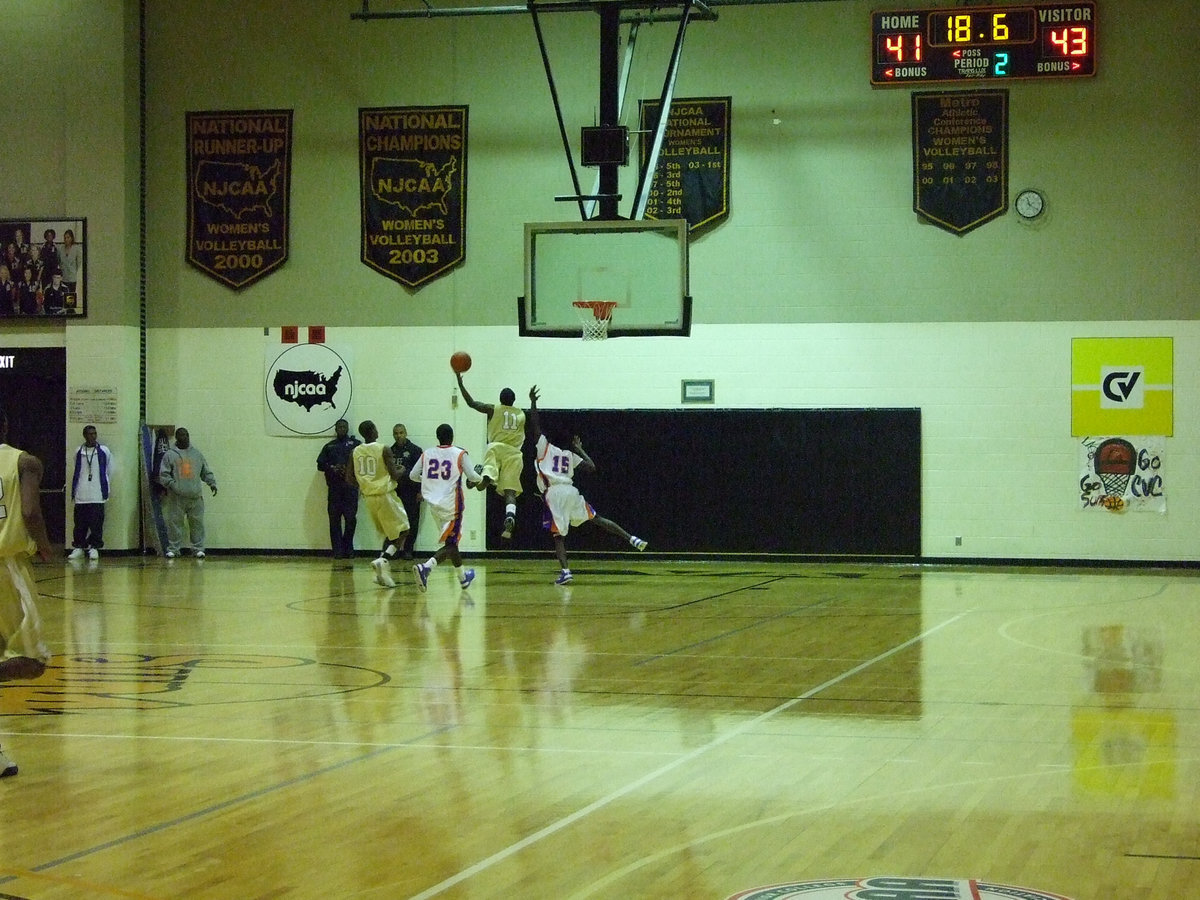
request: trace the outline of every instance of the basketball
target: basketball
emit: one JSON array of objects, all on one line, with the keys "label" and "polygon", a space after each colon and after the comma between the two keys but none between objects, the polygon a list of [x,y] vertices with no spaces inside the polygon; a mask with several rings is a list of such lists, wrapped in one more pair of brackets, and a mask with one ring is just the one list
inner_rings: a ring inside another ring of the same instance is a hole
[{"label": "basketball", "polygon": [[450,364],[453,371],[460,374],[469,370],[471,366],[472,362],[470,355],[463,351],[455,351],[450,358]]}]

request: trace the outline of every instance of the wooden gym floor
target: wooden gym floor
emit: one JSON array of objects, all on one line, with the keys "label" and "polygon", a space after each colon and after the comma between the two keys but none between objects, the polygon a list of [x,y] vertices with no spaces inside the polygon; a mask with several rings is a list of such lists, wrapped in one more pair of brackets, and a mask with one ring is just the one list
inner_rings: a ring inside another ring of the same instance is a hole
[{"label": "wooden gym floor", "polygon": [[[1196,896],[1200,879],[1200,578],[1195,570],[945,568],[746,562],[682,562],[630,554],[602,560],[575,559],[576,583],[555,588],[553,561],[475,560],[480,575],[465,598],[447,568],[436,569],[423,596],[398,562],[395,590],[376,587],[366,557],[349,564],[314,558],[221,557],[199,561],[104,557],[98,564],[37,566],[53,667],[38,681],[0,684],[0,742],[21,773],[1,781],[0,897],[59,898],[728,898],[756,887],[884,876],[979,880],[975,896],[1132,900]],[[836,896],[799,888],[769,896]],[[988,885],[1014,885],[1025,891],[990,894]]]}]

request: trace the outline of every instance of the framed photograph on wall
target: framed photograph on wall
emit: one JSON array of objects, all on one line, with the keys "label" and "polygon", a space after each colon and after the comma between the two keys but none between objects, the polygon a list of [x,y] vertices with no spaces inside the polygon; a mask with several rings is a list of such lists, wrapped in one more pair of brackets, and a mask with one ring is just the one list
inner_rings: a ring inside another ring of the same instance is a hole
[{"label": "framed photograph on wall", "polygon": [[35,319],[84,317],[87,313],[86,271],[86,219],[45,216],[25,218],[0,218],[0,319]]}]

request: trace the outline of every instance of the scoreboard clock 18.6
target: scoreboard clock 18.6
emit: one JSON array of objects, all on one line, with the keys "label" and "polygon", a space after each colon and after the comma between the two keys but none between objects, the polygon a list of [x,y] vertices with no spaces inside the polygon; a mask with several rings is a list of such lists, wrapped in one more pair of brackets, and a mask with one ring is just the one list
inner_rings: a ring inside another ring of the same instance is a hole
[{"label": "scoreboard clock 18.6", "polygon": [[889,86],[916,83],[1056,77],[1060,78],[1087,77],[1095,74],[1096,5],[1093,1],[1060,4],[982,7],[951,7],[936,9],[872,12],[872,85]]}]

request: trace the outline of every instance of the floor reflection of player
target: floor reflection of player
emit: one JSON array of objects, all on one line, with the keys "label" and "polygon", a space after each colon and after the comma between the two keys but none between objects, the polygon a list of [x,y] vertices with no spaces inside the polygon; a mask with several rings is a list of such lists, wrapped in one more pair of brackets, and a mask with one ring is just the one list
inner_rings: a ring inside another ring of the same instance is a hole
[{"label": "floor reflection of player", "polygon": [[583,642],[572,637],[565,621],[559,621],[543,654],[541,679],[538,686],[540,703],[543,710],[558,718],[570,712],[573,706],[575,683],[586,662],[587,648]]},{"label": "floor reflection of player", "polygon": [[526,720],[523,710],[526,695],[522,688],[522,674],[519,661],[525,654],[518,654],[502,620],[498,620],[489,629],[489,662],[480,707],[483,712],[490,745],[506,773],[511,773],[513,765],[513,747],[532,746],[533,742],[528,736],[522,738],[520,731]]},{"label": "floor reflection of player", "polygon": [[[461,696],[462,668],[458,652],[457,628],[458,604],[447,605],[434,600],[432,607],[427,603],[423,622],[426,635],[425,655],[421,665],[421,705],[428,727],[440,730],[458,725],[462,720]],[[449,617],[445,613],[446,608],[450,610]]]},{"label": "floor reflection of player", "polygon": [[357,591],[353,569],[340,567],[330,569],[328,594],[324,617],[325,628],[317,643],[325,651],[325,659],[334,665],[322,666],[334,691],[331,703],[321,704],[329,716],[330,730],[339,734],[344,730],[349,729],[357,741],[370,742],[375,737],[369,721],[363,721],[363,714],[373,705],[357,703],[358,691],[348,690],[347,667],[355,669],[372,668],[366,653],[362,617],[359,613]]},{"label": "floor reflection of player", "polygon": [[[72,653],[95,657],[102,656],[105,646],[105,612],[109,608],[106,597],[108,581],[102,578],[87,580],[87,601],[80,599],[70,604],[70,615],[65,621],[69,627],[64,637],[64,645],[70,648]],[[92,572],[100,568],[97,560],[87,564],[87,571]],[[81,570],[77,568],[71,572],[71,579],[79,578]],[[83,581],[73,583],[82,586]]]}]

